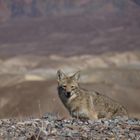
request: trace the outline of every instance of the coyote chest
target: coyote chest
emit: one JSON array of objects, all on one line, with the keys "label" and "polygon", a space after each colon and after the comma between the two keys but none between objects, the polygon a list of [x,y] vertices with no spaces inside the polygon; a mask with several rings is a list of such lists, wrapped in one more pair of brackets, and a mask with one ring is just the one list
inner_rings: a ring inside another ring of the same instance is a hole
[{"label": "coyote chest", "polygon": [[120,116],[127,115],[127,113],[123,106],[122,106],[113,100],[108,97],[103,95],[96,92],[91,92],[84,90],[83,89],[79,87],[78,81],[79,77],[79,73],[75,73],[74,75],[70,76],[65,75],[62,71],[59,70],[57,73],[58,75],[58,94],[62,102],[69,112],[72,117],[83,119],[91,119],[106,118],[110,118],[116,116]]}]

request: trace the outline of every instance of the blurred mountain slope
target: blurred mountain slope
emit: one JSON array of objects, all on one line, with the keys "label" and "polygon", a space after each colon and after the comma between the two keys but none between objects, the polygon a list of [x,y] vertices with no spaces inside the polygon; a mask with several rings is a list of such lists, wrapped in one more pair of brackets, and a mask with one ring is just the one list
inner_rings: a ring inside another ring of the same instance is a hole
[{"label": "blurred mountain slope", "polygon": [[[7,12],[8,11],[9,12],[11,17],[31,17],[46,16],[49,14],[69,14],[74,13],[89,12],[93,11],[96,13],[100,12],[105,14],[109,12],[114,12],[115,15],[120,14],[129,14],[134,12],[139,11],[139,2],[136,0],[112,0],[68,0],[11,0],[0,0],[0,8],[1,14],[3,11],[3,17]],[[2,8],[5,7],[4,9]]]},{"label": "blurred mountain slope", "polygon": [[[110,51],[117,51],[119,52],[139,50],[140,42],[139,38],[140,32],[140,7],[134,1],[130,0],[113,0],[115,1],[107,0],[90,0],[86,1],[70,0],[56,0],[58,1],[51,0],[41,1],[33,0],[15,0],[11,1],[7,0],[5,1],[1,0],[1,4],[8,12],[7,17],[5,21],[9,18],[8,22],[1,23],[0,28],[0,55],[5,57],[6,56],[10,56],[24,54],[48,55],[53,54],[64,55],[68,56],[72,55],[87,54],[98,54]],[[49,12],[45,10],[48,6],[51,7]],[[12,5],[17,8],[12,10]],[[30,18],[32,17],[38,17],[36,18]]]},{"label": "blurred mountain slope", "polygon": [[33,116],[39,114],[39,110],[38,106],[40,101],[42,113],[49,112],[54,112],[59,113],[63,116],[68,116],[68,113],[61,102],[58,96],[57,91],[57,82],[56,73],[58,69],[62,69],[66,73],[71,75],[78,70],[82,71],[81,72],[80,83],[82,84],[81,87],[93,91],[97,91],[106,95],[118,101],[127,108],[131,117],[140,117],[140,104],[139,100],[140,96],[140,52],[129,52],[125,53],[115,53],[111,54],[79,56],[66,57],[62,57],[54,55],[47,57],[35,56],[16,56],[12,58],[1,59],[0,72],[0,118],[8,117]]}]

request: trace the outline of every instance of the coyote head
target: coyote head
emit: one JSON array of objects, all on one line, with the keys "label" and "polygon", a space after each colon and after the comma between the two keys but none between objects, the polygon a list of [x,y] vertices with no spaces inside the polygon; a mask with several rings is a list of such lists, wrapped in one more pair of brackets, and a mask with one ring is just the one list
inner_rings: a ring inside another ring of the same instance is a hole
[{"label": "coyote head", "polygon": [[64,98],[69,98],[73,96],[74,95],[76,90],[77,90],[79,86],[78,81],[80,76],[80,72],[79,71],[74,74],[70,76],[68,76],[60,70],[57,71],[58,83],[58,90],[59,94],[63,94],[62,95],[66,97]]}]

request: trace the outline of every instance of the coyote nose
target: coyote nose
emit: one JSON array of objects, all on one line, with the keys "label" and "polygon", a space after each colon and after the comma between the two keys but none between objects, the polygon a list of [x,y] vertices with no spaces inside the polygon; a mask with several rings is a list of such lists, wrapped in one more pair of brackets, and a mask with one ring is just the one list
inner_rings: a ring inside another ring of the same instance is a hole
[{"label": "coyote nose", "polygon": [[71,92],[66,92],[66,96],[68,99],[71,95]]}]

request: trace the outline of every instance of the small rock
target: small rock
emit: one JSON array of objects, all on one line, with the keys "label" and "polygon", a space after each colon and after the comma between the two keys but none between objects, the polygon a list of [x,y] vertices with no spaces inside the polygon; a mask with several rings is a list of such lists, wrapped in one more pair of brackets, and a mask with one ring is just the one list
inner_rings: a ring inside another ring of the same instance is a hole
[{"label": "small rock", "polygon": [[134,133],[130,133],[129,136],[132,140],[133,139],[135,138],[135,134]]}]

